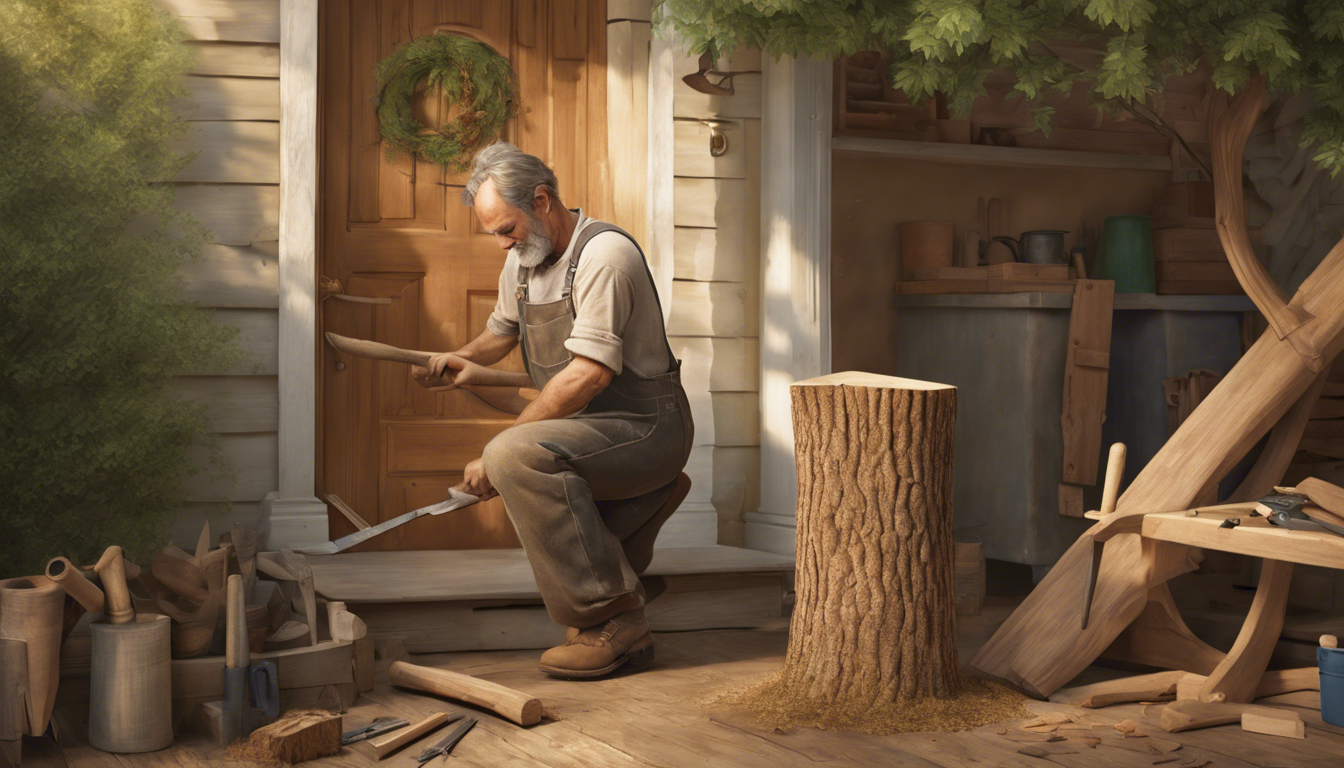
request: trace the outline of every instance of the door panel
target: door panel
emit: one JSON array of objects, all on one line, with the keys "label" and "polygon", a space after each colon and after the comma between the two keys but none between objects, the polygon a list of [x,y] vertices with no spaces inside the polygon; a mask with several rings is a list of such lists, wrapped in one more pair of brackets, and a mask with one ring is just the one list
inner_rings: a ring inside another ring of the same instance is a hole
[{"label": "door panel", "polygon": [[[605,3],[585,0],[331,0],[322,4],[321,72],[320,255],[321,274],[339,281],[347,295],[390,299],[386,304],[322,301],[321,329],[415,349],[442,351],[458,348],[482,331],[495,303],[505,255],[459,199],[466,176],[400,154],[389,158],[379,135],[374,105],[376,64],[407,40],[443,29],[482,40],[510,58],[519,77],[522,112],[506,126],[503,137],[549,162],[558,174],[563,202],[602,218],[610,198],[606,165],[605,84]],[[338,494],[371,524],[441,500],[489,439],[510,426],[513,420],[466,392],[428,392],[409,379],[408,365],[348,358],[323,345],[320,357],[319,494]],[[360,546],[360,550],[513,547],[519,543],[497,498],[462,511],[419,520]],[[428,125],[456,117],[456,108],[434,93],[419,95],[412,108]],[[334,538],[354,531],[352,525],[332,509],[329,531]],[[496,367],[523,370],[517,350]]]}]

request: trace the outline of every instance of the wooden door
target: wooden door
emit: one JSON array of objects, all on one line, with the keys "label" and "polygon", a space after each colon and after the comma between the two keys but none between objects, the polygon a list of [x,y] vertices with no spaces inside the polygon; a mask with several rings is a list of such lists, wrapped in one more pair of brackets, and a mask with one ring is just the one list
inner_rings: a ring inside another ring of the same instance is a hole
[{"label": "wooden door", "polygon": [[[322,4],[321,73],[320,263],[322,275],[339,281],[345,296],[380,300],[362,303],[333,296],[321,301],[321,330],[422,350],[451,351],[480,334],[493,307],[505,254],[459,199],[466,176],[401,155],[389,159],[380,138],[374,106],[374,66],[406,40],[443,30],[481,39],[509,58],[519,76],[522,113],[506,126],[504,138],[547,161],[557,174],[564,203],[601,217],[608,208],[604,0],[330,0]],[[319,357],[319,495],[338,495],[371,524],[441,500],[488,441],[513,421],[464,392],[430,393],[410,380],[407,365],[350,358],[323,344]],[[418,520],[360,546],[364,549],[459,549],[515,547],[519,544],[498,498],[462,512]],[[428,94],[415,105],[422,122],[438,124],[457,109]],[[330,533],[333,538],[353,532],[355,527],[331,508]],[[516,350],[501,366],[522,370]]]}]

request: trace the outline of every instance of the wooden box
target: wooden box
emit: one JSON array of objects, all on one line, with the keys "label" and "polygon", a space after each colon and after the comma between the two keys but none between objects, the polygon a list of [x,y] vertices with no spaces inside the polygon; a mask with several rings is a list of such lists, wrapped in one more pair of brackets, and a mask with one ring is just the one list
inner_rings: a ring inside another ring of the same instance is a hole
[{"label": "wooden box", "polygon": [[[1226,257],[1216,230],[1211,228],[1175,227],[1153,231],[1156,286],[1157,295],[1236,295],[1244,293]],[[1259,230],[1252,230],[1254,240]]]},{"label": "wooden box", "polygon": [[1191,182],[1173,183],[1157,193],[1154,203],[1152,218],[1152,229],[1157,230],[1176,228],[1201,228],[1211,230],[1215,227],[1215,208],[1213,186],[1212,182]]}]

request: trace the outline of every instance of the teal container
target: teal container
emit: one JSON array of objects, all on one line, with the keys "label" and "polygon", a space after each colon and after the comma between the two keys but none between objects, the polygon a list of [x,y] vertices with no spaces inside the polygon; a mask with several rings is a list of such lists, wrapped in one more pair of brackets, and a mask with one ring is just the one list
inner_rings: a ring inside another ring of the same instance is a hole
[{"label": "teal container", "polygon": [[1116,293],[1156,293],[1153,242],[1150,217],[1141,215],[1109,216],[1105,221],[1099,248],[1102,265],[1100,272],[1102,279],[1114,280]]},{"label": "teal container", "polygon": [[1321,715],[1324,722],[1344,728],[1344,649],[1335,649],[1320,647],[1317,651],[1320,686]]}]

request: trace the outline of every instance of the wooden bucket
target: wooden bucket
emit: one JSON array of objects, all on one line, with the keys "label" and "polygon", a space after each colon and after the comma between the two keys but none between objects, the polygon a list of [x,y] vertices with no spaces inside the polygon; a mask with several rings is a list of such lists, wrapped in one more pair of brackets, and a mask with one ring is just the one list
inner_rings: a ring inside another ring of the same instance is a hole
[{"label": "wooden bucket", "polygon": [[954,267],[955,225],[951,222],[925,221],[911,221],[900,224],[901,272],[904,280],[911,280],[913,271],[919,269]]},{"label": "wooden bucket", "polygon": [[65,590],[42,575],[0,580],[0,638],[23,641],[26,645],[28,689],[26,699],[28,735],[40,736],[45,733],[54,706],[59,678],[60,648],[65,610]]},{"label": "wooden bucket", "polygon": [[134,622],[123,624],[95,623],[90,625],[92,641],[88,743],[97,749],[117,753],[135,753],[159,750],[172,744],[171,634],[169,617],[157,614],[139,614]]}]

